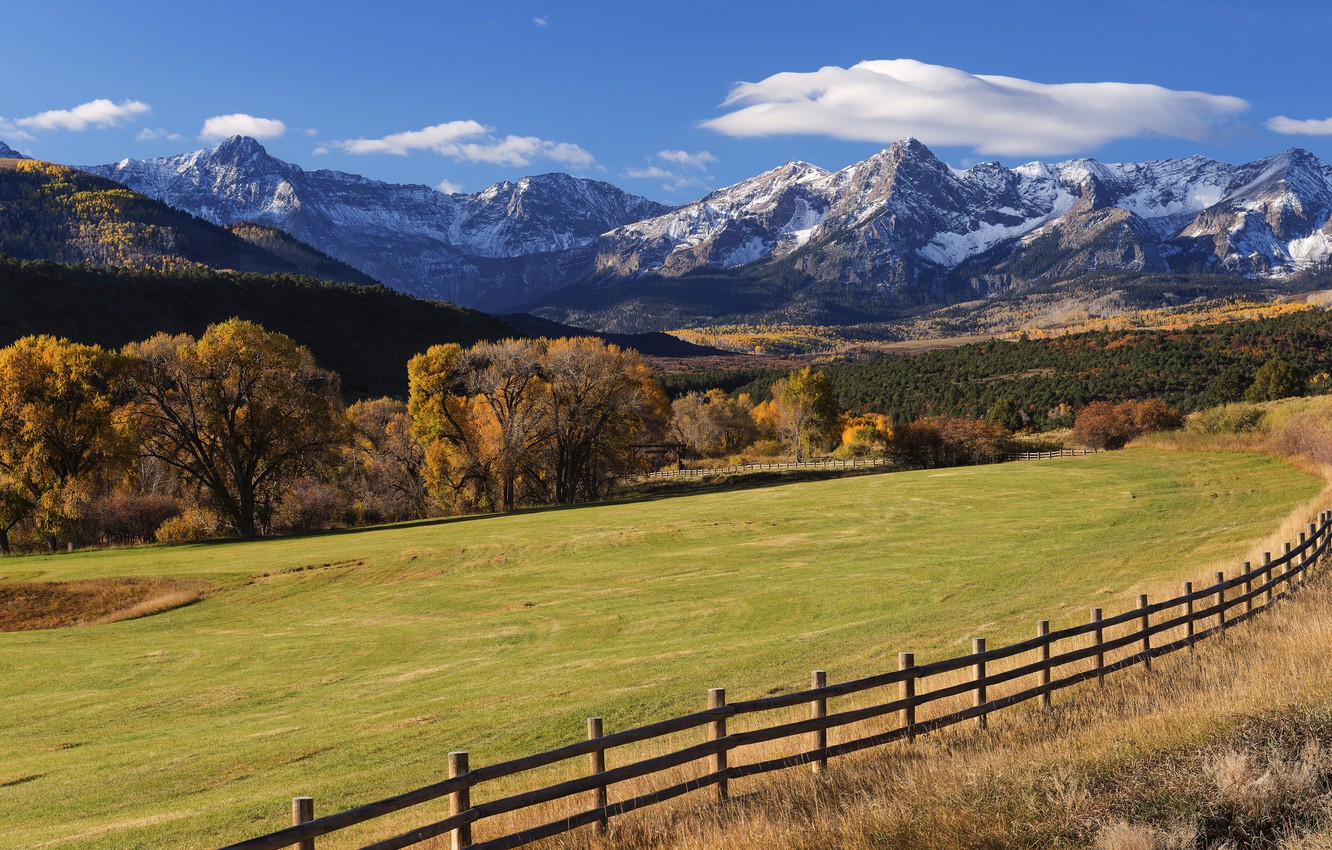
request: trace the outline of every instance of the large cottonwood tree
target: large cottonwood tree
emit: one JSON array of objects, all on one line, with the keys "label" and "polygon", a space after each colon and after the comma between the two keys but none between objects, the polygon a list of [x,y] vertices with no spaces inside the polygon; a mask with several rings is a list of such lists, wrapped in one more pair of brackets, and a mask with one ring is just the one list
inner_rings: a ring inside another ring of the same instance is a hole
[{"label": "large cottonwood tree", "polygon": [[209,327],[201,337],[160,335],[126,347],[125,354],[138,362],[133,372],[143,452],[179,470],[206,495],[209,503],[244,537],[255,536],[271,517],[272,508],[286,486],[301,475],[318,474],[336,460],[348,437],[337,375],[318,367],[310,351],[282,334],[270,332],[253,323],[234,319]]}]

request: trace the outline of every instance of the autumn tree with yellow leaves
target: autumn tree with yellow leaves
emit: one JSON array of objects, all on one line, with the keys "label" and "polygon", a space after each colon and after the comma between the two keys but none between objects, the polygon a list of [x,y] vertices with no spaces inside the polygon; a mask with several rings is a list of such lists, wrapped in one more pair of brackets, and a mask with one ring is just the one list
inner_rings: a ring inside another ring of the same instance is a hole
[{"label": "autumn tree with yellow leaves", "polygon": [[409,409],[417,437],[426,448],[425,479],[432,494],[447,510],[510,510],[519,505],[553,501],[565,504],[600,498],[609,482],[632,467],[637,457],[636,445],[649,430],[663,431],[669,405],[638,354],[592,338],[554,340],[512,340],[482,344],[466,350],[456,345],[435,346],[409,362]]},{"label": "autumn tree with yellow leaves", "polygon": [[344,486],[355,500],[357,517],[362,521],[377,522],[402,520],[424,516],[429,512],[429,495],[424,485],[425,452],[413,434],[411,418],[403,402],[387,398],[357,401],[347,409],[346,415],[350,429],[350,441],[346,450]]},{"label": "autumn tree with yellow leaves", "polygon": [[0,350],[0,552],[10,552],[9,531],[20,521],[31,520],[54,552],[59,536],[78,520],[99,490],[134,458],[134,444],[125,416],[126,387],[124,358],[104,349],[47,336],[23,338]]},{"label": "autumn tree with yellow leaves", "polygon": [[309,350],[282,334],[269,332],[254,323],[234,319],[209,327],[201,337],[159,335],[125,348],[125,355],[134,361],[133,380],[142,453],[174,468],[205,496],[208,506],[220,514],[241,537],[252,537],[267,527],[277,501],[291,482],[303,475],[318,474],[336,462],[346,442],[347,429],[337,376],[319,367]]}]

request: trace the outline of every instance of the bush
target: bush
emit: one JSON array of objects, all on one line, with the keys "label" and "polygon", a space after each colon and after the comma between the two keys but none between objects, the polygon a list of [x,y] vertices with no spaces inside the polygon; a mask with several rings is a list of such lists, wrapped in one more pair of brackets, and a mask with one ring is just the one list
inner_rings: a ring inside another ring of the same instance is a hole
[{"label": "bush", "polygon": [[1133,439],[1146,433],[1179,428],[1184,424],[1182,415],[1157,398],[1140,402],[1130,400],[1116,404],[1104,401],[1093,402],[1087,405],[1077,414],[1071,436],[1074,442],[1095,449],[1120,449]]},{"label": "bush", "polygon": [[1198,412],[1189,417],[1186,424],[1186,430],[1197,433],[1210,434],[1239,434],[1250,433],[1260,430],[1263,424],[1264,409],[1254,404],[1234,403]]},{"label": "bush", "polygon": [[1296,414],[1278,427],[1271,440],[1278,450],[1285,454],[1306,457],[1318,463],[1332,464],[1332,418],[1319,410],[1308,410]]},{"label": "bush", "polygon": [[786,450],[778,440],[774,439],[762,439],[755,442],[746,452],[746,454],[756,458],[769,459],[780,457],[786,455]]},{"label": "bush", "polygon": [[163,524],[181,514],[181,508],[174,498],[159,494],[134,495],[116,493],[93,500],[84,522],[87,537],[104,545],[130,545],[153,541],[157,531]]},{"label": "bush", "polygon": [[994,462],[1009,454],[1012,446],[1012,434],[1000,424],[967,418],[943,417],[925,417],[895,431],[889,443],[889,454],[897,464],[911,468],[932,468]]},{"label": "bush", "polygon": [[179,515],[164,522],[156,531],[155,538],[159,543],[182,543],[195,542],[219,536],[219,531],[216,520],[198,508],[189,508]]},{"label": "bush", "polygon": [[326,529],[346,524],[347,517],[354,512],[350,500],[336,488],[315,478],[306,477],[298,480],[283,497],[275,509],[272,526],[274,531],[284,533]]}]

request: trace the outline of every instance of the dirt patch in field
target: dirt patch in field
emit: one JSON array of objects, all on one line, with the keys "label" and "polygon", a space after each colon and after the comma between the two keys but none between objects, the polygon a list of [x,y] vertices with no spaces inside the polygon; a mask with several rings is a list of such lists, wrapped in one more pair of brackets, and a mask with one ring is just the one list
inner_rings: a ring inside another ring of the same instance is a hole
[{"label": "dirt patch in field", "polygon": [[149,578],[111,578],[65,582],[0,582],[0,632],[47,629],[107,623],[147,616],[191,604],[199,600],[210,587],[207,582]]}]

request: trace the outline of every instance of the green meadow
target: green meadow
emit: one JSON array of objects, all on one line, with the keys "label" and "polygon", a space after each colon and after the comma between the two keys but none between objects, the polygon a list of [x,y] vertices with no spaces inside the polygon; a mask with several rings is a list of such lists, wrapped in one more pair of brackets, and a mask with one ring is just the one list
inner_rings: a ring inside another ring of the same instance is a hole
[{"label": "green meadow", "polygon": [[466,749],[477,766],[582,738],[584,718],[600,714],[611,731],[703,707],[706,687],[725,686],[733,700],[806,685],[811,668],[827,669],[833,681],[895,667],[898,650],[914,650],[921,661],[968,651],[973,635],[999,642],[1030,635],[1034,619],[1081,623],[1091,604],[1122,611],[1138,592],[1168,592],[1213,565],[1235,563],[1323,484],[1268,456],[1135,449],[1085,458],[834,479],[502,516],[442,520],[285,539],[81,553],[0,561],[7,580],[60,580],[129,576],[207,579],[215,589],[198,604],[146,618],[98,626],[0,634],[0,848],[199,848],[219,845],[283,826],[293,794],[312,794],[323,813],[439,780],[448,750]]}]

